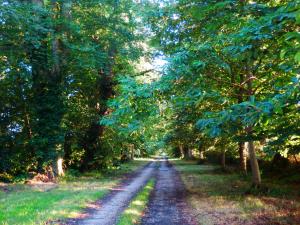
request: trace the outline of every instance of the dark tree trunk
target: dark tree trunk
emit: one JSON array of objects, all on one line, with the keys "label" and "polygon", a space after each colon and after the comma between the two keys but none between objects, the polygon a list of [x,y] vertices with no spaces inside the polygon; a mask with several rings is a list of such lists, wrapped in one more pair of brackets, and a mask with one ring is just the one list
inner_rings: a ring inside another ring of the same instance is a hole
[{"label": "dark tree trunk", "polygon": [[90,126],[89,130],[86,133],[82,141],[82,145],[85,151],[85,153],[82,162],[81,170],[86,170],[91,168],[95,166],[94,164],[94,160],[96,152],[101,148],[100,143],[100,139],[104,132],[105,127],[98,122],[105,115],[109,114],[109,109],[107,106],[107,102],[113,95],[113,87],[114,87],[112,79],[113,79],[112,74],[106,74],[100,69],[99,74],[98,86],[99,92],[98,98],[100,100],[97,104],[98,111],[98,115],[94,122]]},{"label": "dark tree trunk", "polygon": [[106,126],[100,125],[99,121],[102,117],[110,113],[110,110],[107,105],[108,100],[113,97],[114,93],[113,89],[114,87],[114,74],[113,69],[115,61],[116,52],[114,44],[108,52],[108,60],[109,60],[104,69],[103,68],[99,69],[98,73],[99,77],[96,86],[96,91],[97,93],[95,97],[96,99],[96,103],[95,107],[98,111],[97,117],[91,125],[84,138],[82,147],[83,146],[85,153],[82,161],[82,165],[81,169],[86,170],[94,166],[98,166],[93,163],[95,157],[95,153],[101,149],[100,143],[100,139],[103,135]]},{"label": "dark tree trunk", "polygon": [[68,166],[71,164],[71,160],[72,148],[72,140],[73,138],[71,132],[66,132],[64,139],[64,160]]},{"label": "dark tree trunk", "polygon": [[221,165],[223,170],[227,169],[226,168],[226,151],[223,149],[222,148],[221,155]]},{"label": "dark tree trunk", "polygon": [[190,159],[189,148],[187,146],[181,145],[180,146],[180,150],[182,154],[183,159]]},{"label": "dark tree trunk", "polygon": [[[114,73],[113,69],[115,64],[115,57],[117,53],[115,40],[112,40],[109,44],[109,49],[107,55],[107,62],[104,68],[100,68],[98,72],[99,75],[97,84],[98,94],[96,97],[96,106],[95,106],[98,110],[98,117],[93,121],[82,142],[82,146],[85,151],[82,162],[81,170],[86,170],[92,167],[101,166],[94,163],[95,155],[101,148],[100,144],[100,140],[104,133],[105,127],[98,122],[104,116],[110,113],[110,111],[107,105],[107,101],[114,95],[113,91],[114,85],[113,81],[114,77]],[[115,0],[113,6],[113,11],[116,12],[120,1]],[[116,27],[116,24],[113,22],[112,27],[113,31]],[[114,18],[115,14],[112,15]]]}]

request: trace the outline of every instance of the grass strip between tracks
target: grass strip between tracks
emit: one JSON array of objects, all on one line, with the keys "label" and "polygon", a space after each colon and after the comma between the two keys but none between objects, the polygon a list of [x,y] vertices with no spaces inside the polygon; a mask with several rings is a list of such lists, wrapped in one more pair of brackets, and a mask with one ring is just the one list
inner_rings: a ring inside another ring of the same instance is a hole
[{"label": "grass strip between tracks", "polygon": [[119,220],[118,225],[124,225],[139,224],[145,210],[148,202],[149,202],[150,194],[154,187],[155,182],[152,178],[146,185],[137,195],[131,202],[127,209],[123,212]]}]

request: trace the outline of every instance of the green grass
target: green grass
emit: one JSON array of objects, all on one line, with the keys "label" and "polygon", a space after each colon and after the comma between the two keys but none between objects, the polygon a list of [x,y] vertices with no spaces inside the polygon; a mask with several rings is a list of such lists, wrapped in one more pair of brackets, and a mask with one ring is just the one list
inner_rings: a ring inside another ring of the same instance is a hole
[{"label": "green grass", "polygon": [[124,174],[133,171],[147,163],[147,161],[137,160],[124,164],[122,164],[119,169],[112,169],[106,173],[94,172],[81,175],[77,177],[68,174],[65,178],[60,180],[57,184],[39,184],[35,185],[15,184],[8,185],[4,188],[0,186],[0,225],[18,225],[41,224],[46,224],[47,221],[54,221],[60,219],[75,217],[79,216],[83,208],[87,207],[89,204],[102,197],[115,185],[119,182]]},{"label": "green grass", "polygon": [[119,220],[118,225],[130,225],[137,224],[139,223],[147,204],[148,203],[150,194],[154,187],[154,179],[151,179],[143,189],[143,190],[139,192],[135,198],[132,201],[129,206],[122,214]]},{"label": "green grass", "polygon": [[254,220],[258,224],[297,224],[300,218],[300,214],[299,187],[288,183],[284,184],[274,179],[263,177],[262,183],[264,191],[261,192],[248,194],[251,183],[251,179],[250,175],[246,176],[233,172],[223,172],[218,165],[199,165],[194,161],[173,160],[172,162],[180,173],[189,194],[188,200],[197,216],[199,223],[203,225],[218,224],[243,224]]}]

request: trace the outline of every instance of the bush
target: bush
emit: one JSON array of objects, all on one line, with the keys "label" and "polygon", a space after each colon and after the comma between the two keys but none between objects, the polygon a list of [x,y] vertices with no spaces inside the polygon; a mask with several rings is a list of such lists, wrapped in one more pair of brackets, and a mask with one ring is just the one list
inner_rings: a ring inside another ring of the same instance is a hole
[{"label": "bush", "polygon": [[[216,150],[212,150],[204,153],[205,161],[211,163],[216,164],[220,164],[221,160],[221,152]],[[229,150],[230,151],[227,151],[225,155],[226,159],[225,160],[226,164],[237,165],[238,165],[239,161],[239,159],[235,156],[234,152]]]},{"label": "bush", "polygon": [[7,182],[12,182],[13,180],[13,176],[5,172],[3,173],[1,173],[0,176],[0,181],[2,182],[9,183]]}]

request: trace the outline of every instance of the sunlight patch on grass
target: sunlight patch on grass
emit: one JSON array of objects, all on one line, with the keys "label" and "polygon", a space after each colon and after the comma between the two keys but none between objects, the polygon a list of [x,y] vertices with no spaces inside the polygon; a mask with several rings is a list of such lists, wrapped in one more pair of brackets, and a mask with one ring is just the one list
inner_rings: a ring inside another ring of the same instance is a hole
[{"label": "sunlight patch on grass", "polygon": [[127,209],[125,213],[126,215],[130,215],[133,219],[134,216],[141,216],[142,213],[136,209]]},{"label": "sunlight patch on grass", "polygon": [[149,200],[150,194],[154,187],[154,179],[151,179],[142,190],[141,190],[130,204],[127,209],[123,212],[119,220],[118,225],[130,225],[137,224],[140,220],[142,216],[147,204]]},{"label": "sunlight patch on grass", "polygon": [[175,161],[172,162],[180,173],[183,181],[189,194],[188,200],[200,224],[204,225],[219,224],[243,224],[255,221],[256,224],[293,224],[300,219],[300,203],[292,190],[295,187],[287,186],[278,186],[275,181],[263,180],[270,187],[270,191],[262,195],[255,195],[245,194],[249,188],[251,183],[250,176],[244,177],[236,173],[226,173],[221,171],[219,166],[211,165],[197,165],[196,162],[188,161]]},{"label": "sunlight patch on grass", "polygon": [[[72,183],[68,184],[69,190],[60,189],[59,187],[50,191],[44,192],[28,190],[21,192],[13,193],[15,192],[8,193],[6,197],[0,199],[0,223],[5,222],[9,224],[38,224],[49,220],[72,217],[78,213],[82,208],[86,207],[87,203],[94,201],[102,197],[108,190],[104,188],[94,189],[90,189],[88,183],[82,182],[83,187],[80,191],[72,189]],[[111,186],[115,184],[115,182],[111,182]]]}]

